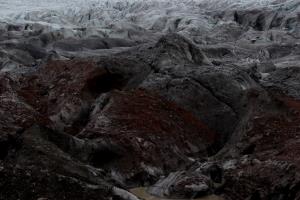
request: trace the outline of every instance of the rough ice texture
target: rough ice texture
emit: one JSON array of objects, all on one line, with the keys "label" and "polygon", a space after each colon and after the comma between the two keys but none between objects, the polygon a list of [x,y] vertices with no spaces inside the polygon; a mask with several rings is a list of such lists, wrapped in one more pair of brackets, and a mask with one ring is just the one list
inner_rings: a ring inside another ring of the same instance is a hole
[{"label": "rough ice texture", "polygon": [[[155,21],[155,17],[159,14],[162,15],[166,12],[180,14],[184,13],[186,17],[201,10],[203,11],[220,9],[224,10],[228,9],[243,8],[275,7],[285,7],[297,3],[297,0],[176,0],[172,1],[162,0],[109,0],[111,1],[103,0],[51,0],[13,0],[9,1],[5,0],[0,0],[0,17],[12,20],[30,20],[30,16],[34,16],[34,21],[48,21],[44,18],[46,14],[48,19],[54,19],[61,20],[62,23],[65,19],[69,22],[68,18],[74,18],[82,15],[91,14],[91,18],[106,20],[124,20],[131,22],[131,18],[145,16],[138,20],[145,21]],[[80,24],[85,23],[82,20]]]}]

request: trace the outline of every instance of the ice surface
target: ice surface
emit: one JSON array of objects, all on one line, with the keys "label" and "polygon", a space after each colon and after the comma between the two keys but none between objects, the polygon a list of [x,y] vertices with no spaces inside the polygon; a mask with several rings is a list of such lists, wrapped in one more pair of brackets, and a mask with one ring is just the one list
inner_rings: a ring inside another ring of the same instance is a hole
[{"label": "ice surface", "polygon": [[74,28],[89,28],[91,36],[95,32],[100,32],[113,37],[131,38],[130,34],[138,32],[142,33],[145,30],[160,33],[172,32],[173,30],[184,35],[189,34],[198,33],[196,34],[207,33],[215,24],[214,20],[208,16],[205,12],[220,10],[224,11],[228,10],[256,8],[259,7],[282,8],[300,2],[300,0],[171,0],[77,0],[0,0],[0,21],[12,23],[36,23],[49,26],[51,30],[64,28],[67,30],[74,30]]},{"label": "ice surface", "polygon": [[0,17],[4,18],[16,18],[23,16],[27,13],[37,12],[50,13],[54,11],[64,16],[92,11],[99,11],[98,15],[102,15],[104,16],[108,13],[114,14],[119,13],[118,17],[126,15],[129,13],[138,13],[149,10],[150,8],[154,10],[175,10],[179,12],[184,11],[187,13],[202,9],[220,9],[242,7],[278,6],[283,3],[290,2],[295,2],[295,0],[171,0],[173,1],[165,0],[95,0],[0,0]]}]

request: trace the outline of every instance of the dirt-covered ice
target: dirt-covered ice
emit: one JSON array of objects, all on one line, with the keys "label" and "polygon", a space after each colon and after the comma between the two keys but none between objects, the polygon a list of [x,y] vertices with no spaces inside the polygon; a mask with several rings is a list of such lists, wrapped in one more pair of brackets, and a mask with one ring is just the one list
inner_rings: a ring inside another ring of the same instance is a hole
[{"label": "dirt-covered ice", "polygon": [[149,187],[149,195],[142,189],[143,195],[172,199],[191,199],[216,194],[230,200],[259,199],[263,200],[286,199],[300,199],[300,128],[300,0],[134,0],[130,1],[120,0],[48,0],[0,0],[0,200],[70,199],[75,200],[136,200],[135,196],[125,191],[133,187]]}]

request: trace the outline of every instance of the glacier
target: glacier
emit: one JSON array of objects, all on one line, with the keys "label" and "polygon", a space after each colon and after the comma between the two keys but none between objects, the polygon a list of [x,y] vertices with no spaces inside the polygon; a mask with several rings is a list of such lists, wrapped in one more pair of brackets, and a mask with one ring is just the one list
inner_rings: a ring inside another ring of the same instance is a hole
[{"label": "glacier", "polygon": [[[74,37],[78,36],[78,30],[84,28],[90,32],[85,36],[96,35],[100,35],[108,37],[115,37],[128,38],[130,33],[143,32],[149,37],[154,33],[161,34],[171,32],[176,32],[188,37],[192,35],[206,34],[216,26],[223,24],[229,23],[234,20],[228,16],[226,19],[226,13],[231,13],[239,9],[261,9],[265,8],[269,10],[288,10],[290,6],[298,9],[288,15],[295,15],[300,9],[296,6],[299,0],[176,0],[172,1],[162,0],[114,0],[110,1],[104,0],[55,0],[51,1],[43,0],[11,0],[13,1],[0,0],[0,22],[6,23],[23,24],[30,24],[36,26],[44,26],[48,31],[63,30],[67,37],[71,36]],[[216,20],[212,13],[222,12],[225,13],[225,20]]]},{"label": "glacier", "polygon": [[0,200],[50,200],[54,199],[91,200],[153,200],[180,199],[249,200],[300,199],[300,128],[300,0],[0,0]]}]

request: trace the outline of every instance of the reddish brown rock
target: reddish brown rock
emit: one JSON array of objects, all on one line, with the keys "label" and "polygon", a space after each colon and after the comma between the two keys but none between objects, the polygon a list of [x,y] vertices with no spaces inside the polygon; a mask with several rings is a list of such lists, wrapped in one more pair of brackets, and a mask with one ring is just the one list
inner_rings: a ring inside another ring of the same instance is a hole
[{"label": "reddish brown rock", "polygon": [[29,104],[38,112],[42,115],[47,117],[52,123],[52,127],[58,130],[74,134],[84,126],[85,121],[88,116],[90,107],[96,96],[113,88],[119,86],[118,81],[105,68],[97,66],[93,61],[57,61],[55,62],[51,62],[41,68],[33,75],[26,77],[22,80],[23,83],[18,91],[18,92],[25,100]]},{"label": "reddish brown rock", "polygon": [[[126,176],[129,180],[134,179],[137,174],[144,173],[154,177],[166,170],[175,169],[186,166],[193,162],[193,157],[206,157],[211,153],[215,142],[215,133],[190,112],[186,111],[174,103],[166,100],[159,95],[146,90],[134,89],[126,89],[127,83],[134,78],[134,72],[128,72],[124,70],[114,70],[109,64],[116,66],[122,64],[130,70],[139,66],[135,63],[124,59],[109,61],[105,59],[99,62],[82,60],[64,61],[53,61],[43,66],[33,73],[20,78],[15,88],[16,93],[31,109],[34,114],[26,113],[33,117],[40,116],[48,123],[42,123],[54,130],[97,142],[108,146],[112,145],[119,148],[110,150],[97,150],[84,160],[95,167],[105,168],[113,172],[114,170]],[[40,124],[40,119],[32,118],[29,122]]]},{"label": "reddish brown rock", "polygon": [[[84,130],[77,136],[81,138],[87,138],[97,140],[107,140],[112,141],[124,150],[119,157],[110,161],[114,164],[108,166],[118,167],[122,172],[138,171],[148,165],[160,169],[175,169],[190,162],[189,157],[200,156],[207,156],[209,147],[213,146],[215,134],[204,124],[192,115],[191,113],[184,110],[173,103],[165,100],[159,96],[145,90],[133,90],[131,91],[115,91],[106,96],[105,105],[102,107],[96,107],[91,116],[91,119]],[[94,161],[102,167],[101,156]]]},{"label": "reddish brown rock", "polygon": [[13,135],[17,132],[25,128],[27,128],[38,122],[41,124],[46,124],[47,120],[35,110],[35,108],[26,103],[23,99],[16,91],[18,87],[18,83],[17,80],[13,80],[10,76],[5,74],[1,74],[0,77],[0,134],[0,138],[4,138],[8,134]]},{"label": "reddish brown rock", "polygon": [[276,95],[276,98],[279,103],[279,108],[277,111],[261,113],[253,119],[251,128],[242,139],[241,146],[241,151],[244,155],[239,161],[234,168],[227,171],[225,176],[226,182],[224,195],[229,199],[271,199],[280,197],[282,199],[298,199],[300,196],[300,177],[299,173],[300,165],[299,159],[300,147],[300,131],[299,127],[300,121],[300,101],[289,97]]}]

